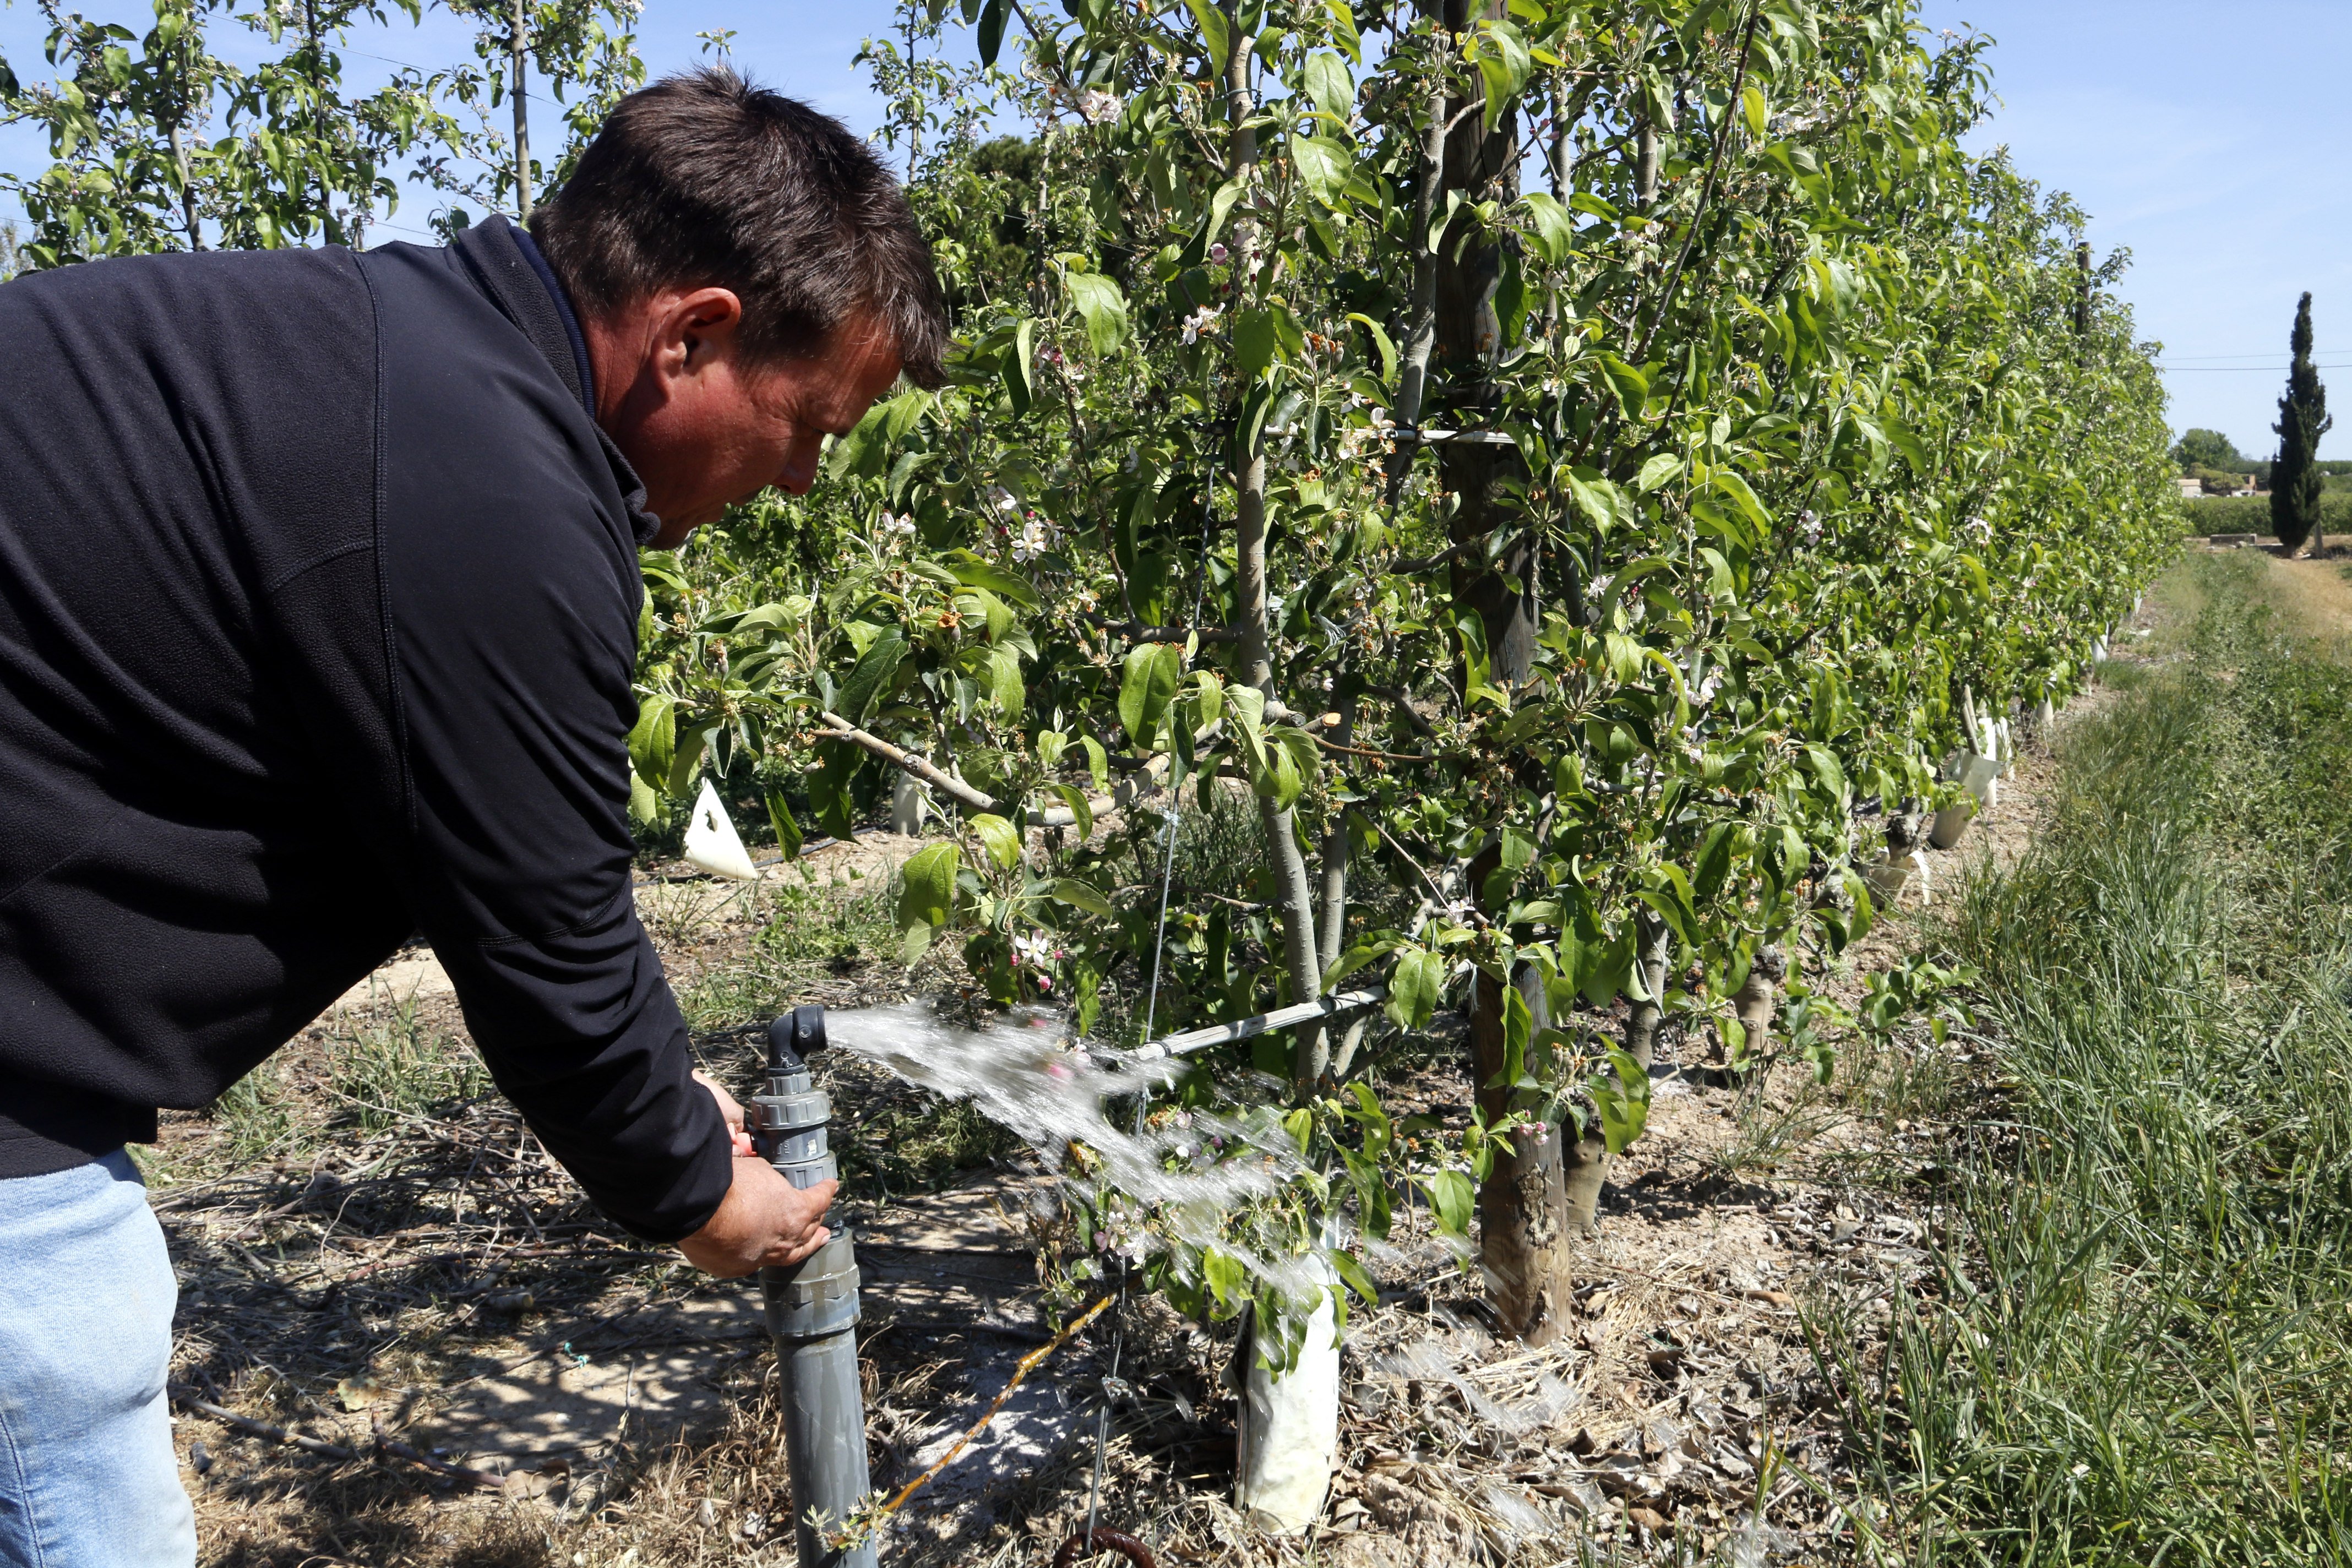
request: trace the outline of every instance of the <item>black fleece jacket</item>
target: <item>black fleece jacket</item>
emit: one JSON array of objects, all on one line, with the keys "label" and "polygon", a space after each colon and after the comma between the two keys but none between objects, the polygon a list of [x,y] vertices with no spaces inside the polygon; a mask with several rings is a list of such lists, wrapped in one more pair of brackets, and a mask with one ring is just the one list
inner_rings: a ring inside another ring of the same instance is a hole
[{"label": "black fleece jacket", "polygon": [[494,219],[451,247],[162,256],[88,263],[0,284],[0,1179],[60,1169],[153,1134],[155,1108],[206,1105],[420,929],[452,975],[469,1028],[499,1086],[605,1213],[645,1237],[671,1241],[700,1226],[727,1189],[730,1150],[712,1099],[692,1082],[685,1027],[632,900],[626,750],[641,584],[635,552],[654,528],[634,472],[593,422],[589,363],[568,303],[525,234]]}]

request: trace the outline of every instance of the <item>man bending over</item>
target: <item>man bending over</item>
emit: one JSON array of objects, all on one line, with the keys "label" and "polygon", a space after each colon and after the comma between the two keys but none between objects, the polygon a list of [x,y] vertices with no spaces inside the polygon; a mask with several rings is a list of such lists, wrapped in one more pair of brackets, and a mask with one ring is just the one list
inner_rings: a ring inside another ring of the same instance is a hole
[{"label": "man bending over", "polygon": [[900,191],[861,142],[807,108],[716,70],[666,80],[625,100],[527,232],[493,218],[437,248],[178,254],[80,264],[0,285],[0,1565],[134,1568],[194,1562],[193,1514],[178,1480],[164,1399],[175,1284],[126,1143],[154,1138],[157,1109],[205,1106],[421,929],[446,969],[490,1072],[550,1150],[613,1220],[724,1276],[799,1260],[822,1242],[830,1186],[798,1193],[748,1151],[732,1100],[696,1080],[682,1017],[633,905],[626,802],[641,546],[666,548],[768,486],[805,492],[824,436],[846,433],[898,375],[936,385],[946,323],[929,253]]}]

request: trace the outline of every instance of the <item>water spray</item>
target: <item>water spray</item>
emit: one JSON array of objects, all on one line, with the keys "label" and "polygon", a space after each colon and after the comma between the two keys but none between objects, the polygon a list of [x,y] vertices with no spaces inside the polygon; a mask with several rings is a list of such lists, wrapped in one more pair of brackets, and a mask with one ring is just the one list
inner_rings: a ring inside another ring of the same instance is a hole
[{"label": "water spray", "polygon": [[[876,1549],[870,1539],[836,1548],[827,1537],[843,1528],[866,1498],[868,1473],[856,1331],[859,1319],[859,1279],[850,1230],[835,1221],[828,1242],[796,1265],[761,1270],[767,1323],[776,1345],[785,1415],[785,1437],[799,1568],[876,1568]],[[751,1100],[754,1136],[763,1155],[792,1185],[804,1189],[838,1177],[837,1163],[827,1141],[832,1109],[827,1093],[814,1087],[804,1058],[826,1044],[824,1009],[807,1005],[776,1019],[768,1029],[767,1091]]]}]

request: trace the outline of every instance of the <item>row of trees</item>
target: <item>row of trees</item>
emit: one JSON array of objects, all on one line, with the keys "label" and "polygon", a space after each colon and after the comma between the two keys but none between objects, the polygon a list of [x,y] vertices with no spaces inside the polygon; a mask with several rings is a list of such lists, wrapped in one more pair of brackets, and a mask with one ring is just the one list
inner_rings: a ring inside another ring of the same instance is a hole
[{"label": "row of trees", "polygon": [[[997,999],[1065,1001],[1084,1030],[1127,1038],[1384,981],[1387,1027],[1337,1018],[1203,1061],[1167,1108],[1172,1161],[1223,1158],[1175,1120],[1237,1106],[1297,1148],[1281,1196],[1204,1216],[1106,1197],[1097,1239],[1150,1256],[1155,1279],[1190,1309],[1300,1321],[1301,1252],[1361,1283],[1357,1253],[1408,1194],[1479,1241],[1503,1319],[1538,1341],[1562,1330],[1572,1256],[1611,1158],[1642,1131],[1660,1040],[1715,1041],[1734,1066],[1821,1045],[1835,1013],[1802,977],[1872,918],[1859,869],[1885,854],[1888,824],[1950,797],[1938,765],[1964,743],[1963,715],[2065,697],[2179,531],[2156,375],[2068,204],[1957,143],[1985,106],[1979,41],[1916,42],[1907,0],[1451,0],[1420,8],[1332,0],[1075,0],[1055,16],[1015,0],[918,0],[867,53],[961,318],[952,385],[891,399],[835,449],[814,505],[755,507],[656,573],[636,763],[648,818],[713,766],[784,838],[847,829],[896,779],[877,742],[926,756],[947,842],[909,864],[900,910],[911,956],[948,935]],[[1379,1069],[1444,1006],[1466,1016],[1474,1126],[1454,1140],[1385,1114]],[[1093,820],[1111,787],[1131,804],[1113,829]],[[985,65],[957,66],[960,22]]]},{"label": "row of trees", "polygon": [[[257,10],[237,13],[226,0],[158,0],[137,26],[68,11],[56,0],[37,0],[49,26],[43,56],[57,75],[44,80],[0,57],[0,124],[30,123],[47,130],[52,163],[45,169],[0,171],[0,185],[24,206],[27,226],[15,239],[22,267],[41,268],[103,256],[180,249],[267,247],[313,243],[360,245],[396,207],[404,176],[440,199],[430,222],[443,232],[470,221],[471,210],[527,212],[530,191],[562,176],[570,152],[548,165],[532,161],[524,114],[532,77],[565,108],[572,147],[645,73],[631,37],[637,0],[436,0],[475,26],[477,58],[433,68],[394,64],[371,89],[353,86],[346,56],[382,62],[374,48],[401,53],[425,0],[269,0]],[[213,49],[220,27],[249,29],[260,63],[239,68]]]},{"label": "row of trees", "polygon": [[[910,963],[944,937],[995,999],[1063,1002],[1083,1032],[1123,1039],[1381,982],[1386,1005],[1204,1057],[1154,1115],[1177,1165],[1284,1152],[1279,1192],[1207,1214],[1101,1192],[1087,1221],[1191,1310],[1224,1317],[1253,1302],[1295,1342],[1324,1267],[1368,1290],[1362,1249],[1408,1201],[1480,1242],[1504,1321],[1536,1341],[1563,1329],[1572,1257],[1611,1159],[1642,1131],[1660,1042],[1713,1040],[1734,1068],[1822,1047],[1837,1015],[1804,977],[1872,919],[1861,876],[1907,817],[1952,796],[1938,764],[1969,742],[1962,717],[2065,696],[2177,531],[2156,375],[2068,204],[1958,144],[1988,92],[1979,39],[1918,43],[1908,0],[1071,0],[1056,16],[1020,0],[913,0],[866,59],[960,319],[951,385],[894,396],[834,449],[817,498],[755,503],[677,556],[647,556],[635,806],[657,829],[711,772],[790,848],[812,827],[845,834],[893,790],[892,747],[924,755],[940,842],[905,867],[899,909]],[[53,12],[50,83],[0,71],[6,114],[50,128],[53,166],[5,180],[27,208],[26,266],[152,248],[362,240],[395,199],[403,160],[451,202],[518,208],[552,178],[488,118],[531,67],[572,92],[574,135],[639,77],[625,0],[484,7],[478,61],[347,90],[349,38],[399,19],[352,0],[281,0],[246,18],[283,52],[241,71],[206,48],[214,0],[161,0],[145,33]],[[1467,1134],[1389,1117],[1380,1071],[1444,1009],[1469,1021]],[[1880,1024],[1933,977],[1907,974],[1857,1022]]]}]

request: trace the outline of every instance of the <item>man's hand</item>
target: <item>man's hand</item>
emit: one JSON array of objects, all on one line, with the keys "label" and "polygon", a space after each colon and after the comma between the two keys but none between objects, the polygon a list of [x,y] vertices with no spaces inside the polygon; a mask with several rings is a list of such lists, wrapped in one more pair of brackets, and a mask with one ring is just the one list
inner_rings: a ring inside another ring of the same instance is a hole
[{"label": "man's hand", "polygon": [[731,1185],[718,1210],[700,1230],[678,1243],[683,1253],[697,1267],[719,1277],[738,1277],[768,1266],[785,1266],[803,1260],[830,1238],[830,1232],[821,1222],[838,1184],[831,1180],[807,1189],[795,1188],[761,1158],[739,1156],[733,1160]]},{"label": "man's hand", "polygon": [[733,1156],[730,1187],[717,1212],[702,1228],[678,1244],[688,1258],[697,1267],[719,1277],[739,1277],[767,1266],[787,1266],[806,1258],[829,1238],[830,1231],[820,1223],[838,1185],[833,1181],[805,1190],[795,1188],[758,1155],[745,1126],[743,1107],[719,1085],[698,1069],[692,1076],[713,1095],[729,1127]]},{"label": "man's hand", "polygon": [[703,1071],[697,1068],[690,1076],[713,1096],[730,1131],[733,1152],[739,1158],[756,1155],[756,1148],[747,1130],[744,1110],[732,1095]]}]

